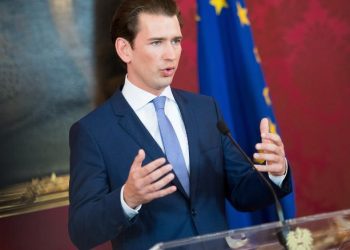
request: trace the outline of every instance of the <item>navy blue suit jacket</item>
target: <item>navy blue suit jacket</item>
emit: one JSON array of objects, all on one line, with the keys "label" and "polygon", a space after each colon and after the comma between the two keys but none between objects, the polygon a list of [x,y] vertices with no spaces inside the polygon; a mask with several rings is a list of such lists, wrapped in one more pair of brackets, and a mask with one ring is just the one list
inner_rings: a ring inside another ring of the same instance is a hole
[{"label": "navy blue suit jacket", "polygon": [[[146,153],[145,164],[165,155],[119,91],[101,106],[73,125],[70,132],[70,147],[71,151],[70,162],[70,193],[69,230],[71,239],[79,249],[87,249],[111,239],[114,249],[147,249],[156,243],[203,234],[226,230],[225,197],[238,209],[247,211],[261,208],[273,202],[273,198],[266,186],[238,152],[230,143],[228,139],[220,134],[216,127],[217,122],[222,118],[213,98],[178,90],[172,89],[184,122],[188,139],[190,159],[190,198],[186,195],[177,179],[172,180],[178,189],[175,193],[143,205],[138,215],[130,221],[124,214],[120,201],[120,190],[127,179],[130,167],[139,149],[144,149]],[[281,189],[272,183],[280,198],[291,191],[291,179],[288,173]]]}]

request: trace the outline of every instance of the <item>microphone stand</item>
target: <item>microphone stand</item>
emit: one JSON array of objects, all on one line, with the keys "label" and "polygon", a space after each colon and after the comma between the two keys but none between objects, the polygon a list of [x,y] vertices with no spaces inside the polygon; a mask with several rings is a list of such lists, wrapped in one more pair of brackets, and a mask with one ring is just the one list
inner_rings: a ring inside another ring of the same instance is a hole
[{"label": "microphone stand", "polygon": [[276,211],[280,224],[281,222],[281,227],[279,231],[277,233],[277,237],[280,243],[286,248],[287,248],[287,236],[290,231],[290,230],[285,220],[283,211],[280,203],[276,193],[271,184],[263,174],[255,168],[254,164],[252,161],[243,150],[239,145],[233,138],[228,128],[224,122],[222,121],[217,122],[217,127],[221,133],[229,138],[231,142],[238,150],[244,157],[251,166],[253,170],[257,172],[258,175],[263,181],[267,186],[273,196],[276,209]]}]

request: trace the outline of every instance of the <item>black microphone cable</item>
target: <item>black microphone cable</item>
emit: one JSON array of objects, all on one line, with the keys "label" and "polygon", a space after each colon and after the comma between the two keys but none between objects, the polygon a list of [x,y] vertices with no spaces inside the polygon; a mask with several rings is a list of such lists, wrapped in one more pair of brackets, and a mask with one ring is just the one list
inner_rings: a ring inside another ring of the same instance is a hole
[{"label": "black microphone cable", "polygon": [[220,120],[217,124],[217,128],[221,133],[229,138],[231,142],[238,150],[244,157],[246,159],[253,169],[253,170],[257,172],[259,177],[260,177],[267,186],[273,196],[276,208],[276,212],[280,223],[281,223],[282,227],[281,226],[281,231],[278,231],[277,234],[279,241],[285,248],[286,246],[287,240],[287,235],[290,231],[288,226],[286,223],[284,216],[283,210],[280,203],[276,193],[271,184],[263,174],[255,168],[254,164],[252,161],[243,150],[239,145],[233,138],[229,130],[224,121]]}]

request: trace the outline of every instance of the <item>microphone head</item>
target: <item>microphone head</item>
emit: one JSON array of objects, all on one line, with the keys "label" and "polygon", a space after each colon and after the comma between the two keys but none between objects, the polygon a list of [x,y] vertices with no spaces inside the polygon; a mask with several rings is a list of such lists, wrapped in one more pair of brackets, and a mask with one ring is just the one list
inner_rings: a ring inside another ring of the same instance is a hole
[{"label": "microphone head", "polygon": [[230,132],[230,131],[227,126],[225,122],[221,120],[217,122],[217,127],[220,132],[225,135],[229,134]]}]

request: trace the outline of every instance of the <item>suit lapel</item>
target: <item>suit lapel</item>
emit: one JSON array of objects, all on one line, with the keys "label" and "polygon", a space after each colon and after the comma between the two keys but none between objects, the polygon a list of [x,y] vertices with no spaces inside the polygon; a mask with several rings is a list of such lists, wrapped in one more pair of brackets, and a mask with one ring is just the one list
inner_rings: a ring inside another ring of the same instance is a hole
[{"label": "suit lapel", "polygon": [[[114,111],[118,118],[119,125],[126,131],[129,135],[145,152],[147,157],[149,157],[151,161],[161,157],[166,157],[162,150],[146,128],[139,119],[136,114],[132,109],[120,91],[117,91],[113,96],[111,100]],[[183,195],[187,198],[188,197],[182,186],[175,173],[173,171],[175,178],[172,182]]]},{"label": "suit lapel", "polygon": [[165,157],[165,156],[162,150],[139,119],[135,113],[129,105],[124,97],[119,90],[112,98],[112,105],[115,113],[118,117],[119,124],[129,135],[145,152],[147,157],[150,157],[151,160],[154,160],[160,157]]},{"label": "suit lapel", "polygon": [[190,105],[190,100],[187,99],[176,90],[172,89],[172,92],[180,110],[185,127],[187,136],[189,149],[190,169],[190,198],[192,202],[194,198],[196,191],[198,178],[200,169],[198,163],[199,158],[200,156],[198,144],[198,136],[197,130],[198,122],[196,118],[194,110],[192,105]]}]

